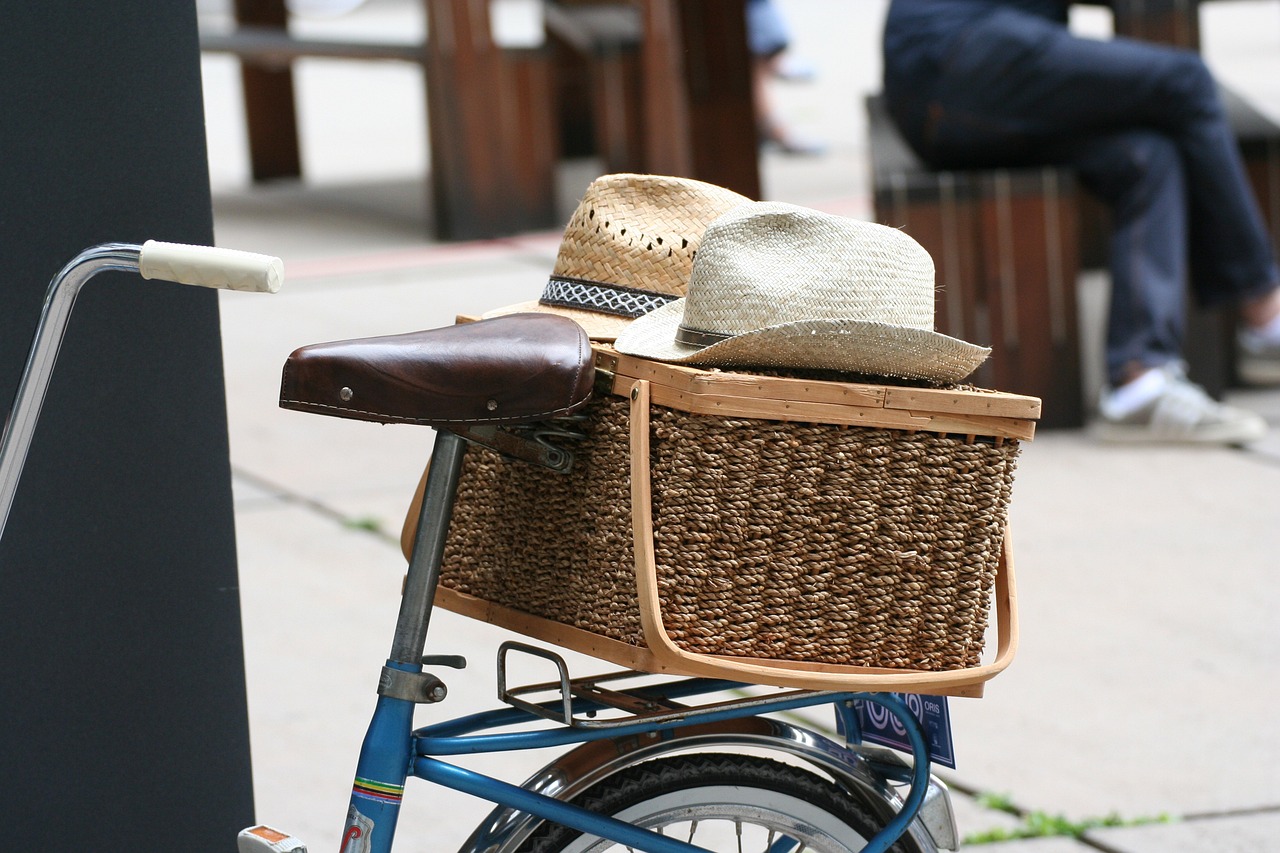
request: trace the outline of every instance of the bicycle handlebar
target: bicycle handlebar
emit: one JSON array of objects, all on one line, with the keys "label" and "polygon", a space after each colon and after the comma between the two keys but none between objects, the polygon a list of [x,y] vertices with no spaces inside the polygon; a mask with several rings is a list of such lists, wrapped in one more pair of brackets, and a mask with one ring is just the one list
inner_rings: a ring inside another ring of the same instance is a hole
[{"label": "bicycle handlebar", "polygon": [[149,241],[141,246],[129,243],[108,243],[88,248],[70,262],[50,282],[29,356],[0,439],[0,536],[4,530],[69,316],[81,287],[94,275],[107,270],[137,272],[144,278],[165,280],[183,284],[240,291],[277,292],[283,280],[283,262],[276,257],[220,248]]},{"label": "bicycle handlebar", "polygon": [[239,291],[274,293],[278,291],[283,280],[283,263],[278,257],[222,248],[162,242],[151,240],[142,245],[138,261],[140,275],[146,279],[160,279],[184,284]]}]

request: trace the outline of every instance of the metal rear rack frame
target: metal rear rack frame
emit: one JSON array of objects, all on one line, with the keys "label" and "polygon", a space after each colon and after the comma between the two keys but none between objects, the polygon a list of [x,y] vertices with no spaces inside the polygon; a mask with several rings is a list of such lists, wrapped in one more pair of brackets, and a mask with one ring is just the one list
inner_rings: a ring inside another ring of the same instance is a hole
[{"label": "metal rear rack frame", "polygon": [[[688,696],[720,692],[740,692],[751,686],[747,683],[679,676],[664,682],[643,684],[625,689],[609,687],[625,680],[654,678],[653,674],[630,670],[619,671],[596,676],[571,678],[565,658],[555,652],[516,641],[506,641],[499,647],[497,671],[499,700],[510,706],[545,719],[575,728],[594,729],[618,728],[644,722],[657,724],[688,721],[731,709],[757,709],[767,711],[781,700],[803,700],[832,694],[828,691],[782,689],[764,696],[742,695],[738,697],[691,706],[676,700]],[[508,686],[508,657],[514,652],[544,659],[556,665],[558,681],[537,683],[516,687]],[[559,698],[535,703],[524,697],[557,692]],[[623,716],[604,718],[598,717],[601,710],[621,712]]]}]

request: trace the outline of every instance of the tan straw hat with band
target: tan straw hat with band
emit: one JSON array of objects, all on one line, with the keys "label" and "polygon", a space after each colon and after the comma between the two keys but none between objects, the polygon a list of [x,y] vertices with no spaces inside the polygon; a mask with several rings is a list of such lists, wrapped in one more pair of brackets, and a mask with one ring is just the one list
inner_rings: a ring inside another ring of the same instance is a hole
[{"label": "tan straw hat with band", "polygon": [[611,340],[634,319],[686,294],[692,260],[707,225],[726,211],[751,201],[742,195],[708,183],[676,177],[635,174],[611,174],[592,181],[566,228],[553,271],[540,299],[488,311],[485,318],[533,310],[564,314],[579,322],[595,340]]},{"label": "tan straw hat with band", "polygon": [[906,233],[883,226],[782,203],[762,202],[737,207],[708,226],[692,270],[687,297],[668,304],[633,322],[616,340],[615,347],[623,353],[665,361],[715,366],[827,369],[946,383],[960,382],[983,362],[991,350],[934,331],[934,267],[930,255]]}]

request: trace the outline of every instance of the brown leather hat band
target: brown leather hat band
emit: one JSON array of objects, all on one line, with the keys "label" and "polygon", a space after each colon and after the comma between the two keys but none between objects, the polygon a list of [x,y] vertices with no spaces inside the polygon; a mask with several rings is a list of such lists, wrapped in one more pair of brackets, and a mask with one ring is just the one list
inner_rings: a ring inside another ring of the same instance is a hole
[{"label": "brown leather hat band", "polygon": [[682,344],[699,348],[703,348],[727,339],[734,336],[727,334],[692,329],[682,325],[677,328],[675,336],[676,341]]}]

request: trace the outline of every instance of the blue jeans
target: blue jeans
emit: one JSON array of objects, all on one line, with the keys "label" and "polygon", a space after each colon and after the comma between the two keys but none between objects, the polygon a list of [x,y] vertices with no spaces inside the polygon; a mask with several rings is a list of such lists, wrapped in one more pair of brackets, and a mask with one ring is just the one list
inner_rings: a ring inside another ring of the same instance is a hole
[{"label": "blue jeans", "polygon": [[753,56],[761,58],[768,58],[780,53],[788,47],[790,40],[790,31],[781,13],[772,0],[746,0],[746,15],[748,42],[749,49]]},{"label": "blue jeans", "polygon": [[928,163],[939,168],[1057,164],[1074,168],[1082,184],[1110,206],[1114,220],[1110,260],[1112,291],[1107,333],[1107,366],[1111,383],[1121,383],[1134,368],[1156,366],[1180,358],[1185,324],[1185,288],[1189,280],[1201,305],[1235,303],[1266,294],[1280,282],[1267,233],[1251,191],[1212,76],[1195,52],[1119,38],[1103,41],[1074,37],[1058,23],[1011,9],[977,13],[966,27],[946,33],[931,62],[897,63],[891,53],[885,57],[885,89],[891,112],[908,140]]}]

